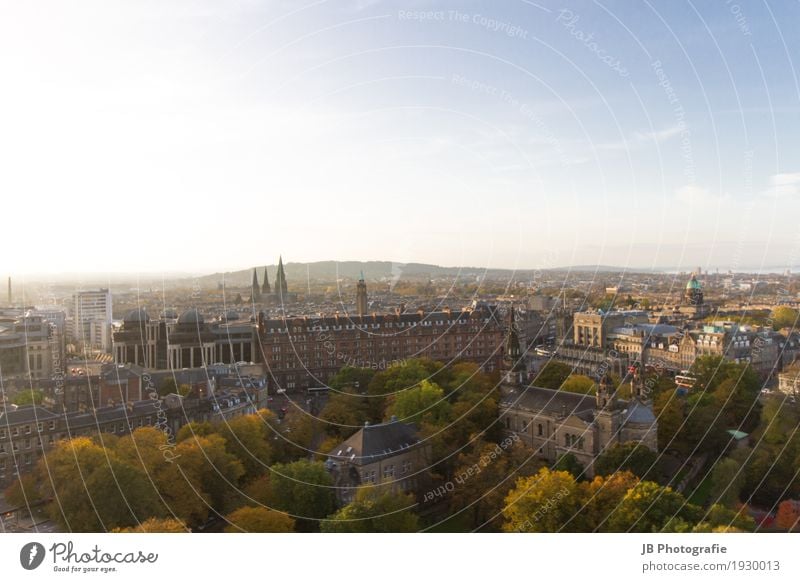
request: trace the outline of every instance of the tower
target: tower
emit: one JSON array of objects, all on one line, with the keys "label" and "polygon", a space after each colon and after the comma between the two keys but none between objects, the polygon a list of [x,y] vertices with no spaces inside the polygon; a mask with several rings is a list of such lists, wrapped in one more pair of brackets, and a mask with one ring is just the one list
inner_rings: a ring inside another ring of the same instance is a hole
[{"label": "tower", "polygon": [[285,274],[281,256],[279,260],[275,281],[275,294],[281,297],[286,297],[288,293],[288,287]]},{"label": "tower", "polygon": [[604,373],[597,383],[596,388],[596,401],[595,422],[598,426],[600,451],[619,441],[621,437],[620,432],[622,420],[622,413],[617,405],[616,394],[616,389],[608,373]]},{"label": "tower", "polygon": [[269,295],[271,291],[268,276],[266,265],[264,268],[263,283],[261,288],[261,292],[263,296]]},{"label": "tower", "polygon": [[252,302],[259,302],[261,299],[261,292],[256,269],[254,267],[252,278]]},{"label": "tower", "polygon": [[519,340],[516,327],[514,306],[512,304],[509,311],[508,329],[505,342],[504,351],[504,363],[506,382],[511,385],[518,386],[524,381],[526,367],[522,357],[522,351]]},{"label": "tower", "polygon": [[367,315],[368,304],[367,293],[367,287],[364,278],[363,271],[362,271],[357,285],[356,294],[356,307],[358,316],[363,316]]},{"label": "tower", "polygon": [[687,303],[692,306],[699,306],[703,304],[703,294],[702,287],[695,274],[693,273],[689,282],[687,283],[684,296]]}]

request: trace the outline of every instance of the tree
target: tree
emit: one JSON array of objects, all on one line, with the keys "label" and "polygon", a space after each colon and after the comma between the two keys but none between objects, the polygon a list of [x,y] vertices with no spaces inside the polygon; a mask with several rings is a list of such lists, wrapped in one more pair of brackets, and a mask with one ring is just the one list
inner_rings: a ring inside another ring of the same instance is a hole
[{"label": "tree", "polygon": [[571,474],[576,479],[580,479],[583,475],[585,470],[582,464],[577,459],[573,453],[561,454],[552,468],[554,471],[565,471]]},{"label": "tree", "polygon": [[548,361],[542,368],[532,382],[535,386],[558,390],[570,375],[572,371],[571,367],[561,362],[552,361]]},{"label": "tree", "polygon": [[739,462],[732,458],[722,458],[714,465],[711,475],[712,484],[710,494],[710,498],[714,503],[718,503],[726,507],[733,508],[739,501],[739,497],[745,478],[745,474]]},{"label": "tree", "polygon": [[623,444],[617,444],[607,449],[597,457],[594,463],[594,472],[598,475],[610,475],[618,471],[629,471],[642,480],[655,468],[658,457],[656,453],[641,443],[635,442],[628,442]]},{"label": "tree", "polygon": [[346,388],[350,388],[356,392],[366,392],[369,385],[372,380],[376,375],[376,371],[370,368],[363,368],[346,366],[342,368],[329,380],[328,385],[337,390],[342,390]]},{"label": "tree", "polygon": [[579,517],[581,502],[578,486],[573,476],[565,471],[552,471],[543,467],[536,475],[518,479],[515,488],[507,495],[503,512],[506,521],[503,526],[505,532],[583,532],[585,528]]},{"label": "tree", "polygon": [[611,513],[608,519],[608,531],[615,532],[636,532],[643,533],[658,532],[669,526],[670,521],[679,518],[690,524],[697,523],[700,512],[699,508],[687,503],[684,497],[670,488],[660,486],[656,483],[649,481],[642,481],[627,491],[624,497]]},{"label": "tree", "polygon": [[14,482],[5,489],[4,496],[7,503],[12,507],[23,507],[29,511],[32,506],[38,503],[43,499],[39,487],[39,479],[32,473],[28,473],[19,476]]},{"label": "tree", "polygon": [[590,378],[588,376],[576,374],[571,374],[563,383],[559,389],[563,391],[582,394],[595,394],[596,390],[594,381]]},{"label": "tree", "polygon": [[354,501],[345,506],[321,524],[321,531],[329,533],[409,533],[418,531],[418,516],[412,509],[416,504],[413,495],[393,492],[384,488],[368,485],[358,489]]},{"label": "tree", "polygon": [[172,394],[178,394],[178,386],[176,380],[172,377],[165,377],[160,383],[158,390],[158,394],[163,397]]},{"label": "tree", "polygon": [[772,325],[775,330],[779,330],[785,328],[797,328],[798,322],[798,311],[786,306],[779,306],[773,310],[770,317],[772,320]]},{"label": "tree", "polygon": [[318,520],[325,518],[334,511],[335,501],[332,479],[322,463],[305,460],[300,460],[287,464],[273,465],[270,477],[269,505],[294,517],[297,521],[296,527],[298,531],[315,531],[318,527]]},{"label": "tree", "polygon": [[498,514],[502,507],[504,498],[513,484],[513,480],[505,478],[509,475],[509,462],[508,455],[496,455],[497,445],[478,440],[473,445],[469,451],[462,453],[458,456],[456,468],[453,472],[455,488],[450,498],[450,515],[463,511],[468,513],[473,528],[484,526],[489,518]]},{"label": "tree", "polygon": [[50,517],[67,531],[82,532],[97,532],[135,525],[150,517],[163,517],[163,510],[156,491],[143,473],[132,466],[118,459],[112,450],[104,449],[85,437],[59,442],[40,463],[38,468],[40,479],[51,489],[48,493],[60,501],[49,506]]},{"label": "tree", "polygon": [[273,452],[269,439],[270,430],[262,419],[255,415],[246,415],[234,418],[219,427],[221,436],[225,439],[225,446],[227,451],[241,462],[248,480],[266,472],[269,465],[272,461]]},{"label": "tree", "polygon": [[415,386],[395,394],[390,399],[390,403],[387,414],[397,417],[402,422],[426,422],[432,424],[439,424],[447,421],[451,406],[444,396],[444,392],[441,387],[427,380],[423,380]]},{"label": "tree", "polygon": [[608,476],[596,475],[591,482],[582,484],[584,504],[583,511],[586,521],[586,531],[609,531],[608,518],[629,491],[638,484],[639,479],[629,471],[618,471]]},{"label": "tree", "polygon": [[38,405],[42,403],[43,399],[43,393],[39,390],[30,389],[21,391],[14,395],[12,402],[19,406],[23,406],[35,404]]},{"label": "tree", "polygon": [[778,528],[791,532],[800,531],[800,501],[794,500],[784,500],[779,504],[775,523]]},{"label": "tree", "polygon": [[331,393],[326,404],[320,414],[320,419],[325,425],[326,434],[333,436],[340,440],[344,440],[359,430],[370,417],[369,405],[364,396],[356,393],[350,387],[340,392]]},{"label": "tree", "polygon": [[139,525],[123,528],[116,528],[111,533],[187,533],[189,530],[185,524],[179,520],[168,518],[149,518]]},{"label": "tree", "polygon": [[255,507],[245,506],[234,511],[225,518],[229,524],[225,529],[225,533],[289,533],[294,531],[295,520],[283,513],[270,510],[264,507]]}]

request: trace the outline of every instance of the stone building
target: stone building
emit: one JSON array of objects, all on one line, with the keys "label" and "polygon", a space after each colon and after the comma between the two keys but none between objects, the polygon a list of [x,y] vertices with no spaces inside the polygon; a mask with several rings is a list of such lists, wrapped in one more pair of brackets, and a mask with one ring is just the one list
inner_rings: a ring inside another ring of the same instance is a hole
[{"label": "stone building", "polygon": [[638,441],[653,450],[657,450],[657,422],[649,402],[635,398],[628,401],[618,399],[611,381],[606,374],[597,384],[595,396],[579,394],[531,386],[523,387],[503,386],[499,407],[502,426],[508,435],[517,437],[540,456],[550,462],[555,462],[564,454],[571,453],[583,466],[588,476],[593,476],[593,465],[596,458],[612,445]]},{"label": "stone building", "polygon": [[422,493],[429,482],[429,468],[431,464],[431,445],[419,439],[416,425],[400,422],[393,418],[390,422],[373,425],[367,424],[353,435],[329,451],[326,467],[333,478],[340,504],[347,504],[353,500],[358,487],[369,484],[396,492]]}]

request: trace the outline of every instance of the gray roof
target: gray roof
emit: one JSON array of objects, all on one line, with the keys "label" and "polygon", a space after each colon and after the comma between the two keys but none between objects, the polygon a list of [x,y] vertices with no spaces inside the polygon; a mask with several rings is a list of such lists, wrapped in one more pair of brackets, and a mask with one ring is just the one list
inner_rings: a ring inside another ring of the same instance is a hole
[{"label": "gray roof", "polygon": [[335,447],[328,453],[330,457],[349,462],[356,465],[365,465],[394,455],[419,443],[416,425],[394,421],[392,422],[366,426],[340,444]]},{"label": "gray roof", "polygon": [[545,411],[556,413],[576,414],[590,420],[596,405],[596,398],[592,395],[586,395],[532,386],[504,394],[500,402],[501,407],[513,407],[519,409],[533,411]]},{"label": "gray roof", "polygon": [[634,400],[629,403],[624,422],[628,423],[644,425],[653,425],[657,421],[651,407]]}]

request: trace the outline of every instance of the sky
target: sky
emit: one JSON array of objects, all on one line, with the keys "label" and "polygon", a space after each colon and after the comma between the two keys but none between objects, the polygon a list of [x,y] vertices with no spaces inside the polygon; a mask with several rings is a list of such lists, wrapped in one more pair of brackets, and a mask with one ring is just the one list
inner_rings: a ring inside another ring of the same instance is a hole
[{"label": "sky", "polygon": [[598,264],[635,268],[782,269],[800,264],[800,103],[799,2],[672,1],[612,2],[297,0],[14,2],[0,0],[0,274],[119,272],[215,272],[284,261],[375,260],[526,269]]}]

